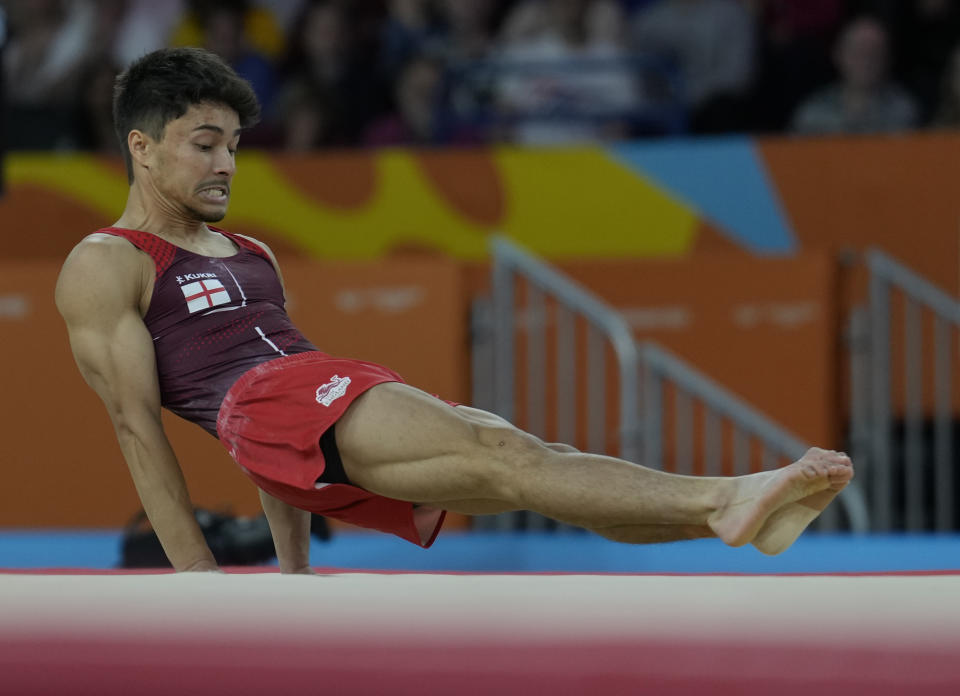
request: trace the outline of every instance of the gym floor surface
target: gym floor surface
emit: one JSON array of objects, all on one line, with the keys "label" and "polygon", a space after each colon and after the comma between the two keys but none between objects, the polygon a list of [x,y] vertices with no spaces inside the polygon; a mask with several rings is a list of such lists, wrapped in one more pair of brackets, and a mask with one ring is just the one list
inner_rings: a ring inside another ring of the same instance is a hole
[{"label": "gym floor surface", "polygon": [[284,576],[262,569],[221,574],[167,574],[108,571],[8,571],[0,574],[0,694],[42,694],[203,694],[207,696],[253,694],[778,694],[960,694],[960,574],[934,571],[891,574],[775,575],[488,574],[331,571],[314,576]]}]

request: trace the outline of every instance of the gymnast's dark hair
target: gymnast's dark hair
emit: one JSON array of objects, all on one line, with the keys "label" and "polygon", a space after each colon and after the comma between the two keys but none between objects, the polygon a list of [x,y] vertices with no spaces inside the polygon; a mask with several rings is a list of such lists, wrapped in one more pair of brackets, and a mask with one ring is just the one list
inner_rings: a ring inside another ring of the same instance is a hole
[{"label": "gymnast's dark hair", "polygon": [[156,140],[162,139],[166,124],[184,115],[190,106],[202,104],[220,104],[233,109],[238,115],[241,127],[248,128],[259,120],[260,108],[252,87],[218,56],[201,48],[174,48],[155,51],[140,58],[117,77],[114,88],[113,103],[114,126],[124,154],[129,182],[133,183],[133,165],[127,142],[128,133],[134,129],[141,130]]}]

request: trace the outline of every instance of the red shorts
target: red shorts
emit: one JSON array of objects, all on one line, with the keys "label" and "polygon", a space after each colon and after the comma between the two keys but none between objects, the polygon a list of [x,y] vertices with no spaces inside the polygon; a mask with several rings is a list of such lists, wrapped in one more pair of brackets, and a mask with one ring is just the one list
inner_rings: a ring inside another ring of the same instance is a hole
[{"label": "red shorts", "polygon": [[321,435],[340,418],[353,400],[372,387],[385,382],[404,382],[398,374],[382,366],[367,362],[334,358],[322,352],[309,352],[280,358],[258,365],[242,375],[227,393],[218,414],[217,427],[219,439],[239,466],[261,489],[292,506],[363,527],[391,533],[427,549],[435,540],[446,514],[442,511],[376,495],[353,485],[316,483],[326,466],[319,442]]}]

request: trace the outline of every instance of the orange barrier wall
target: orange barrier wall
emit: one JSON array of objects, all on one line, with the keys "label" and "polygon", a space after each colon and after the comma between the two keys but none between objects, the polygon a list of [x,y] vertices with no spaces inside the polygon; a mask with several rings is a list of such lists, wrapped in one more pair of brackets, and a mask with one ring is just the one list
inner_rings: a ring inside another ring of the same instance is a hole
[{"label": "orange barrier wall", "polygon": [[[845,418],[840,397],[842,386],[838,377],[839,351],[837,269],[829,254],[805,254],[791,258],[763,259],[721,254],[682,261],[648,261],[624,260],[568,262],[559,268],[623,312],[639,340],[651,340],[670,350],[805,441],[832,448],[838,446]],[[517,369],[518,421],[525,425],[525,343],[521,336]],[[607,443],[617,441],[617,408],[612,398],[607,405]],[[556,398],[553,389],[555,357],[548,348],[546,371],[549,401]],[[608,393],[614,394],[616,370],[612,351],[607,354]],[[553,340],[554,321],[548,304],[547,343]],[[581,331],[576,351],[579,360],[584,361],[585,345]],[[544,436],[554,439],[553,414],[551,410]],[[485,280],[476,269],[470,281],[480,287]],[[585,425],[581,422],[578,428],[579,445],[584,445]],[[586,398],[585,383],[577,384],[578,399]],[[518,294],[518,306],[524,306],[523,283]]]},{"label": "orange barrier wall", "polygon": [[836,367],[839,347],[837,342],[836,269],[827,254],[806,254],[791,258],[759,259],[734,255],[720,255],[680,261],[622,261],[565,263],[564,270],[623,311],[638,338],[652,340],[672,351],[808,442],[834,445],[839,437],[842,414],[839,410]]},{"label": "orange barrier wall", "polygon": [[[503,231],[549,259],[570,261],[564,268],[625,310],[639,333],[669,347],[810,442],[838,445],[845,415],[839,316],[864,295],[862,266],[840,275],[828,259],[877,244],[953,293],[960,277],[960,199],[953,193],[960,178],[960,135],[939,134],[891,138],[727,139],[618,147],[532,150],[400,151],[325,154],[304,158],[253,152],[243,155],[226,228],[261,236],[275,247],[287,270],[292,313],[324,350],[388,363],[414,384],[467,401],[467,301],[478,285],[453,262],[440,259],[371,261],[397,249],[441,250],[459,259],[483,260],[490,230]],[[90,156],[16,153],[6,161],[6,194],[0,201],[0,227],[6,234],[0,264],[0,433],[5,437],[0,457],[12,484],[0,491],[0,525],[117,525],[137,506],[101,406],[76,374],[51,297],[56,268],[79,236],[116,219],[128,188],[120,160]],[[170,425],[198,503],[209,506],[233,503],[239,511],[252,511],[252,489],[228,466],[209,466],[208,459],[224,459],[216,442],[195,428],[175,422]],[[688,189],[694,170],[710,185]],[[759,250],[788,256],[759,260],[751,253]],[[894,342],[894,365],[900,364],[900,346]],[[742,215],[726,217],[731,206]]]},{"label": "orange barrier wall", "polygon": [[[140,507],[103,406],[79,375],[69,351],[65,329],[53,303],[53,288],[60,264],[41,261],[0,264],[0,432],[0,461],[5,479],[0,491],[0,526],[43,527],[117,527]],[[467,401],[466,317],[458,265],[446,259],[423,259],[386,262],[331,263],[288,261],[284,266],[292,318],[316,345],[327,352],[381,362],[394,368],[412,383],[453,400]],[[231,507],[236,513],[253,514],[259,509],[255,489],[235,467],[215,439],[193,425],[165,413],[169,433],[187,478],[194,504],[212,508]]]}]

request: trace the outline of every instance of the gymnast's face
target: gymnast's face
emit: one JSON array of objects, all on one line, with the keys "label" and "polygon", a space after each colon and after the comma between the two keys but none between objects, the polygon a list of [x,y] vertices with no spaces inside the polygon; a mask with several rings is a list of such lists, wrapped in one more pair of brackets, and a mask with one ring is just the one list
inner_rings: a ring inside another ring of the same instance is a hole
[{"label": "gymnast's face", "polygon": [[231,182],[236,170],[235,156],[241,130],[237,113],[228,107],[215,104],[192,105],[183,116],[167,123],[160,140],[154,140],[144,134],[143,151],[138,159],[151,200],[157,204],[164,215],[204,222],[217,222],[225,216],[229,201]]}]

